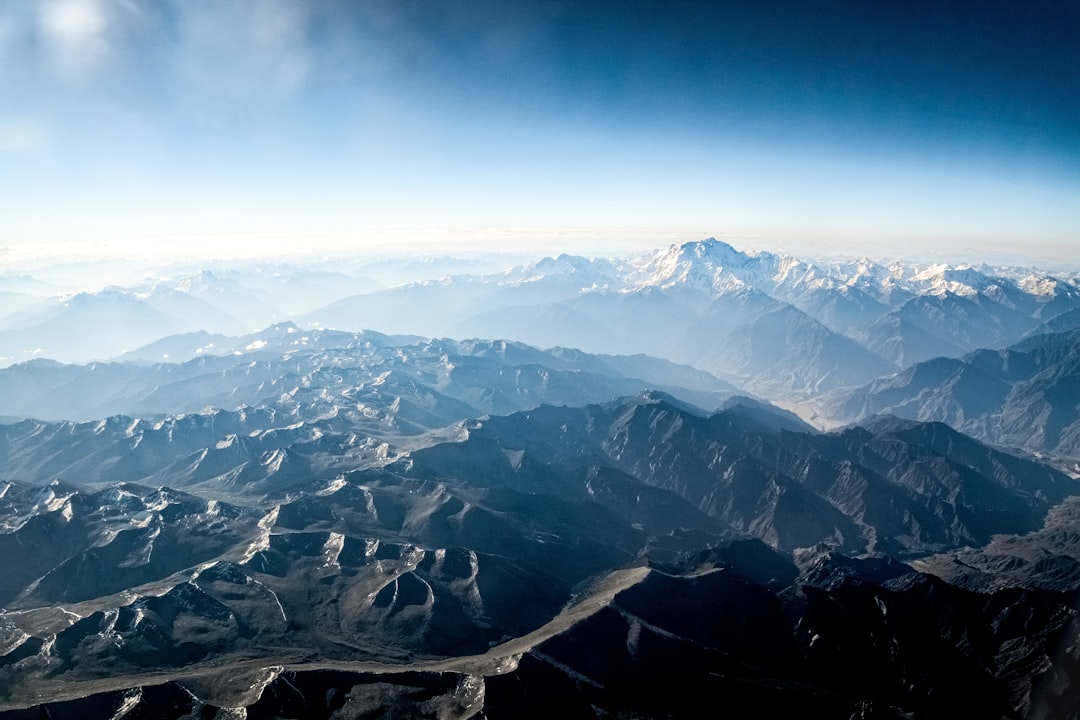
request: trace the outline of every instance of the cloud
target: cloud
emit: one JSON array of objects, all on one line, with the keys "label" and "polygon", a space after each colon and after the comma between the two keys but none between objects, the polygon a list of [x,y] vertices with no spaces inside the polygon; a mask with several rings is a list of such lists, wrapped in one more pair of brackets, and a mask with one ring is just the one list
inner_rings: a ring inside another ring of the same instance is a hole
[{"label": "cloud", "polygon": [[108,20],[105,9],[99,0],[52,0],[41,4],[39,17],[40,29],[49,47],[55,70],[64,78],[77,79],[95,71],[104,61],[110,49],[107,36]]}]

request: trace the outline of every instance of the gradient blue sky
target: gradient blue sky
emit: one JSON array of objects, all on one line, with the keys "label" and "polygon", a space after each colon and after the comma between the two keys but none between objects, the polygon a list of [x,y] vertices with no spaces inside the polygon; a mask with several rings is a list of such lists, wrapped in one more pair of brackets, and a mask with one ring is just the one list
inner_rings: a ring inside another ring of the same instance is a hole
[{"label": "gradient blue sky", "polygon": [[1012,250],[1038,258],[1080,257],[1080,2],[801,0],[738,2],[379,0],[364,2],[269,0],[4,0],[0,5],[0,246],[82,241],[164,243],[171,238],[214,237],[216,246],[319,233],[356,246],[384,237],[476,231],[484,239],[593,236],[657,246],[676,235],[741,237],[743,245],[827,252]]}]

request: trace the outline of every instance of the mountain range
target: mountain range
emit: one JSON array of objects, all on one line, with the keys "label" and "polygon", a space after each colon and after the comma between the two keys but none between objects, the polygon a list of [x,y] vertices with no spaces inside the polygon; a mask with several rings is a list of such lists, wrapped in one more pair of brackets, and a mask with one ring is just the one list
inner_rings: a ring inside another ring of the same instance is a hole
[{"label": "mountain range", "polygon": [[1080,287],[1075,276],[1002,268],[794,258],[705,240],[624,259],[548,258],[503,270],[445,259],[421,266],[427,280],[392,284],[410,264],[310,269],[269,266],[155,275],[141,284],[46,298],[55,288],[11,276],[11,310],[0,321],[0,526],[0,718],[339,718],[700,717],[702,709],[839,718],[1078,718],[1080,587],[1080,433]]},{"label": "mountain range", "polygon": [[[568,346],[603,354],[647,354],[704,369],[750,392],[776,401],[811,397],[842,387],[856,386],[936,356],[958,356],[982,348],[1000,349],[1039,331],[1075,329],[1080,321],[1080,287],[1076,276],[1008,268],[801,259],[762,251],[742,252],[721,241],[708,238],[625,259],[594,259],[562,255],[487,274],[459,274],[383,288],[372,278],[333,273],[271,270],[241,274],[198,272],[176,280],[152,280],[137,286],[58,297],[0,318],[0,343],[9,362],[41,356],[63,361],[105,360],[120,356],[157,361],[175,359],[165,346],[137,350],[169,334],[206,332],[204,349],[214,341],[210,334],[236,335],[290,319],[302,327],[434,336],[505,338],[543,347]],[[67,341],[77,328],[82,339],[77,345]]]},{"label": "mountain range", "polygon": [[1080,462],[1080,331],[1073,331],[1036,335],[1001,350],[981,349],[958,358],[941,357],[915,364],[906,370],[859,387],[837,391],[821,399],[820,414],[844,422],[860,421],[869,416],[884,413],[915,420],[944,422],[963,432],[993,444],[1038,453],[1074,465]]},{"label": "mountain range", "polygon": [[[79,425],[25,422],[5,427],[3,454],[14,462],[0,499],[9,567],[0,590],[5,641],[0,678],[7,708],[23,707],[47,687],[63,687],[48,713],[87,713],[87,704],[155,703],[162,692],[188,693],[196,704],[251,709],[286,690],[265,691],[293,665],[326,697],[339,672],[442,672],[443,693],[463,702],[462,717],[489,705],[464,689],[523,672],[510,695],[493,694],[492,712],[525,701],[514,692],[569,693],[560,700],[584,708],[594,695],[613,711],[626,701],[644,708],[661,701],[657,684],[624,696],[624,684],[678,656],[682,681],[759,697],[769,682],[791,688],[765,706],[877,707],[955,709],[961,694],[978,690],[987,707],[1007,712],[1049,700],[1033,692],[1040,679],[1073,667],[1053,649],[1074,620],[1065,600],[1022,595],[1010,599],[1046,622],[1037,633],[1002,627],[981,597],[888,559],[852,565],[847,555],[916,556],[987,543],[994,535],[1038,530],[1048,510],[1074,491],[1075,481],[1052,469],[993,450],[942,425],[898,420],[824,435],[757,401],[733,399],[712,415],[653,390],[638,397],[582,407],[544,405],[506,415],[464,420],[409,450],[366,465],[337,448],[325,451],[337,464],[310,461],[327,436],[306,421],[285,424],[275,407],[146,421],[117,418]],[[949,632],[987,634],[975,649],[903,629],[956,603],[972,608]],[[819,658],[890,671],[856,692],[812,670]],[[852,652],[849,643],[887,616],[880,642],[904,642],[900,656],[875,643]],[[249,680],[231,689],[205,674],[227,662]],[[968,677],[946,694],[926,694],[961,665]],[[618,639],[624,660],[601,661],[610,650],[577,651]],[[709,625],[720,610],[746,618],[735,625]],[[1049,658],[1041,675],[1019,672],[1034,657]],[[924,679],[897,685],[900,666]],[[837,621],[837,602],[863,620]],[[385,702],[406,703],[391,684]],[[704,671],[728,678],[719,685],[701,678]]]}]

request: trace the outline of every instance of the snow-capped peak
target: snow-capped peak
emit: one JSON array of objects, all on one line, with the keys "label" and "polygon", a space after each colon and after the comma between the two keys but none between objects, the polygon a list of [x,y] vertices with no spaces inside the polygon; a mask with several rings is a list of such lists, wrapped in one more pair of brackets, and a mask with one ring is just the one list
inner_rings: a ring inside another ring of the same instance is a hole
[{"label": "snow-capped peak", "polygon": [[209,292],[220,291],[222,284],[218,278],[211,270],[203,270],[196,273],[181,278],[175,285],[175,289],[182,292],[194,295],[198,295]]},{"label": "snow-capped peak", "polygon": [[1056,295],[1060,284],[1057,280],[1051,277],[1031,274],[1017,281],[1017,286],[1027,294],[1042,297],[1052,297]]},{"label": "snow-capped peak", "polygon": [[678,286],[694,288],[707,292],[715,292],[728,285],[725,274],[742,268],[753,261],[749,256],[736,250],[729,245],[713,238],[674,246],[658,251],[644,261],[633,275],[632,284],[638,287],[649,287],[670,288]]}]

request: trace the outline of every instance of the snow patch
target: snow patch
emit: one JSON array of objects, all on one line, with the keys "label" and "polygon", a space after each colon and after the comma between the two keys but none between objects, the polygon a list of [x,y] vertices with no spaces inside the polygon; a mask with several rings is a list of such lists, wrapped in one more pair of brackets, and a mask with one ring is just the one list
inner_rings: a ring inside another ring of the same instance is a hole
[{"label": "snow patch", "polygon": [[318,496],[327,496],[332,495],[347,486],[347,482],[343,476],[338,476],[329,483],[326,488],[325,488],[314,493]]},{"label": "snow patch", "polygon": [[119,720],[136,708],[142,698],[142,692],[141,688],[135,688],[126,692],[120,705],[110,720]]},{"label": "snow patch", "polygon": [[379,547],[380,543],[379,539],[369,538],[365,540],[365,547],[364,554],[366,560],[373,560]]},{"label": "snow patch", "polygon": [[247,581],[259,586],[268,592],[275,602],[279,610],[282,620],[286,622],[288,621],[284,608],[278,596],[274,591],[264,584],[248,576]]},{"label": "snow patch", "polygon": [[254,557],[256,553],[270,549],[270,541],[271,529],[276,522],[280,511],[280,505],[277,505],[258,522],[259,535],[256,538],[248,547],[239,561],[240,564],[247,563]]},{"label": "snow patch", "polygon": [[338,559],[343,549],[345,537],[342,533],[331,532],[323,548],[325,559],[323,566],[324,568],[335,567],[339,567]]},{"label": "snow patch", "polygon": [[1021,279],[1017,284],[1019,288],[1028,294],[1043,297],[1050,297],[1054,296],[1057,288],[1057,283],[1054,279],[1043,276],[1042,277],[1032,274]]}]

